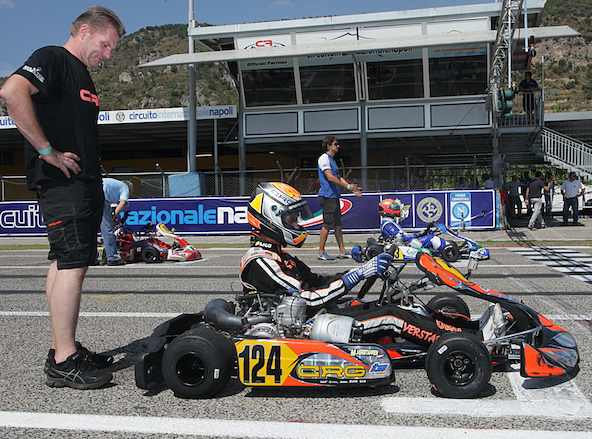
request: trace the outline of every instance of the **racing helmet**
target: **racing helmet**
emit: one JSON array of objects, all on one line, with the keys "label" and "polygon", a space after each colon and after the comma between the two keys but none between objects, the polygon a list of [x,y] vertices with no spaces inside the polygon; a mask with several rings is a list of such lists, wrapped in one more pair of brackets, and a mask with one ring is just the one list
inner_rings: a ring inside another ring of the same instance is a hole
[{"label": "racing helmet", "polygon": [[258,185],[248,204],[248,221],[255,230],[285,246],[290,245],[297,247],[301,247],[306,239],[307,233],[306,229],[299,223],[313,216],[306,200],[302,198],[300,193],[288,184],[276,182],[265,182]]},{"label": "racing helmet", "polygon": [[400,204],[396,201],[390,198],[387,198],[380,201],[378,207],[380,216],[398,217],[397,218],[401,216],[401,208]]}]

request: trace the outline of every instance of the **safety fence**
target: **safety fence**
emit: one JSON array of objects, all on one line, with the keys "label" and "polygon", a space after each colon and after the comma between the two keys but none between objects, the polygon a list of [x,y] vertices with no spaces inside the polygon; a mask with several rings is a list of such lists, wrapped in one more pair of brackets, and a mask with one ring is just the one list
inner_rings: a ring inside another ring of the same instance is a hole
[{"label": "safety fence", "polygon": [[[490,174],[491,170],[474,166],[461,165],[437,166],[403,165],[399,166],[375,166],[366,168],[366,183],[362,184],[362,167],[341,168],[340,173],[351,183],[360,184],[364,192],[380,192],[396,190],[429,190],[477,188],[484,187],[484,174]],[[242,173],[236,170],[203,171],[198,173],[200,185],[198,192],[190,196],[233,196],[250,195],[259,183],[269,181],[282,181],[290,184],[303,194],[313,194],[318,192],[319,184],[317,168],[296,168],[286,169],[279,167],[275,169],[247,170]],[[184,175],[184,173],[163,171],[163,172],[129,173],[110,173],[105,175],[115,179],[132,181],[133,189],[130,195],[135,198],[148,198],[177,196],[171,190],[170,177]],[[27,189],[25,176],[1,176],[0,181],[0,201],[36,200],[36,193]]]}]

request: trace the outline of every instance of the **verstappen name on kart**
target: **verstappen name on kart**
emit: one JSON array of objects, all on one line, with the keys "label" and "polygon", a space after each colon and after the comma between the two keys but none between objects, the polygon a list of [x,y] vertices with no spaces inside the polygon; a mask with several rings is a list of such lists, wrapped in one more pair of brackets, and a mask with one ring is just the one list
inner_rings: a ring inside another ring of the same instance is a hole
[{"label": "verstappen name on kart", "polygon": [[414,325],[403,322],[403,332],[404,332],[420,340],[423,340],[432,343],[439,338],[439,335],[427,330],[423,330],[418,327]]}]

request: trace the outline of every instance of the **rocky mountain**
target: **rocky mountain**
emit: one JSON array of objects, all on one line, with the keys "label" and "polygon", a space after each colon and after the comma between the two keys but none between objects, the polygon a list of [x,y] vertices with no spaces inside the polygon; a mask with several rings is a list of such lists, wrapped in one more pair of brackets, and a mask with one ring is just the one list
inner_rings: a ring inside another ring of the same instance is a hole
[{"label": "rocky mountain", "polygon": [[[546,91],[556,90],[556,92],[546,97],[545,106],[545,111],[552,112],[592,111],[592,65],[590,61],[592,57],[592,0],[547,0],[543,17],[543,26],[568,25],[580,33],[580,37],[542,41],[536,45],[537,54],[532,63],[533,78],[540,82],[543,77]],[[522,77],[517,75],[517,80]]]},{"label": "rocky mountain", "polygon": [[[171,66],[156,68],[139,68],[141,63],[173,54],[188,53],[188,43],[185,24],[147,27],[125,37],[117,47],[110,59],[91,72],[95,81],[103,110],[154,108],[188,106],[188,66]],[[545,89],[558,90],[546,99],[546,111],[561,112],[592,110],[592,64],[589,64],[592,57],[592,0],[547,0],[542,25],[560,25],[567,24],[581,33],[581,37],[537,42],[537,54],[532,63],[533,78],[540,82],[544,76]],[[224,105],[237,103],[237,96],[232,77],[221,63],[200,64],[196,68],[196,84],[198,105]],[[0,115],[7,114],[4,104],[0,99]],[[518,83],[522,78],[522,72],[517,72],[516,77]],[[6,78],[0,78],[1,87]],[[205,49],[196,46],[196,51]]]}]

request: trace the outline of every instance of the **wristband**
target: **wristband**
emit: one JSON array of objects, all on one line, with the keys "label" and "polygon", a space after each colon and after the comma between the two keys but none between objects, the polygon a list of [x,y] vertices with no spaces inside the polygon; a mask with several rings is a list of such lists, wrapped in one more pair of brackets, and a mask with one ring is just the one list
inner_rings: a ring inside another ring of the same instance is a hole
[{"label": "wristband", "polygon": [[350,188],[350,184],[347,185],[347,189],[349,192]]},{"label": "wristband", "polygon": [[52,149],[51,145],[46,148],[41,150],[37,150],[37,153],[41,155],[45,155],[49,154],[52,150]]}]

